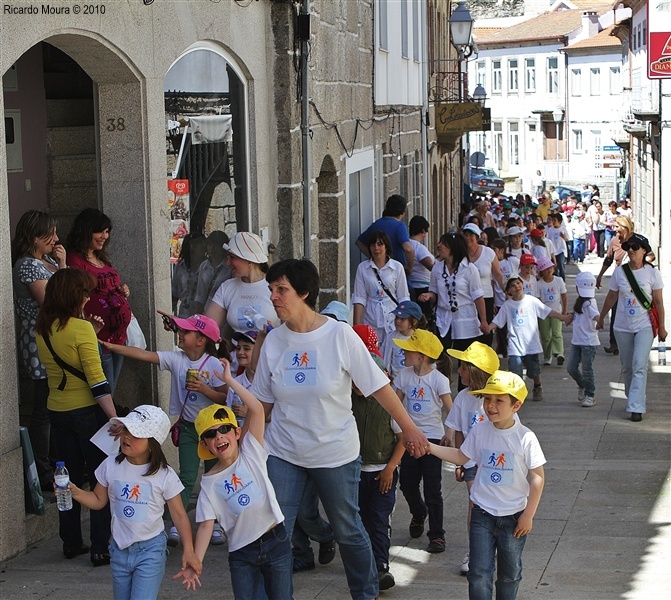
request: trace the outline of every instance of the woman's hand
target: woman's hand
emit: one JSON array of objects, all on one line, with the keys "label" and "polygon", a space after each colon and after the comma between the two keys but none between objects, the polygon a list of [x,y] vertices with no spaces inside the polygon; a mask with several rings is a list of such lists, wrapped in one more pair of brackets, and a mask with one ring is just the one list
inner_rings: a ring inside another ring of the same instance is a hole
[{"label": "woman's hand", "polygon": [[603,329],[604,327],[604,318],[600,316],[596,318],[596,329],[599,330]]},{"label": "woman's hand", "polygon": [[662,323],[660,323],[658,333],[658,340],[663,341],[665,341],[667,337],[667,331]]},{"label": "woman's hand", "polygon": [[52,250],[51,255],[58,265],[59,269],[66,268],[66,250],[62,244],[58,243],[59,244],[55,244]]},{"label": "woman's hand", "polygon": [[[89,314],[86,318],[92,325],[97,336],[103,328],[105,324],[101,316],[97,315]],[[105,344],[101,342],[103,345]]]},{"label": "woman's hand", "polygon": [[128,297],[130,296],[130,291],[128,285],[124,283],[123,283],[116,287],[118,291],[127,298]]}]

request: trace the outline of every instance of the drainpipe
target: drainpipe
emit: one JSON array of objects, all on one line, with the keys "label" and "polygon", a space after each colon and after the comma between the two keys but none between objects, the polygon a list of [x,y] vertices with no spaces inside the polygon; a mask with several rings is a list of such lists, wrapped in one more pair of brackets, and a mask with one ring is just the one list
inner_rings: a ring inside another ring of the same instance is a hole
[{"label": "drainpipe", "polygon": [[302,174],[303,196],[303,216],[304,258],[311,260],[311,184],[310,161],[309,126],[309,92],[308,77],[309,73],[308,56],[308,45],[310,37],[310,25],[309,0],[302,0],[300,12],[298,16],[298,31],[300,43],[301,101],[301,126],[302,148]]},{"label": "drainpipe", "polygon": [[422,215],[427,219],[429,214],[428,207],[429,181],[428,131],[429,125],[428,79],[428,21],[427,2],[421,2],[421,8],[423,13],[424,33],[423,53],[422,84],[423,102],[422,100],[421,133],[423,172],[422,183],[423,187],[422,202]]}]

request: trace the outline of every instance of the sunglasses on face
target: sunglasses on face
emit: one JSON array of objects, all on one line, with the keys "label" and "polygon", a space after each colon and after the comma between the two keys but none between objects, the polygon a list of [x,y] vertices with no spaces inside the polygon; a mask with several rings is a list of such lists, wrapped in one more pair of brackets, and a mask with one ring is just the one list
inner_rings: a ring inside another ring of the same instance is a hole
[{"label": "sunglasses on face", "polygon": [[640,250],[641,246],[638,244],[628,244],[622,246],[625,251],[636,251]]},{"label": "sunglasses on face", "polygon": [[167,316],[163,315],[162,318],[163,324],[166,331],[172,331],[173,333],[177,333],[178,329],[179,329],[176,323],[171,319]]},{"label": "sunglasses on face", "polygon": [[201,434],[201,440],[207,439],[211,439],[215,438],[219,434],[225,435],[236,428],[230,424],[224,424],[215,429],[209,429]]}]

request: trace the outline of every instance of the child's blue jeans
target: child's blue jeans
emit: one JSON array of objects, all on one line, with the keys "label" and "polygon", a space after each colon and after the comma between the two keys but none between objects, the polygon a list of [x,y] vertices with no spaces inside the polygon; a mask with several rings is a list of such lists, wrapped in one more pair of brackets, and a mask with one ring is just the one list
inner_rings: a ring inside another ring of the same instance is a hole
[{"label": "child's blue jeans", "polygon": [[[597,346],[593,346],[577,345],[571,344],[571,352],[567,364],[567,372],[573,378],[580,389],[584,390],[586,396],[594,397],[595,391],[595,381],[593,367],[593,361],[596,354]],[[582,363],[582,372],[579,368]]]},{"label": "child's blue jeans", "polygon": [[496,600],[515,600],[522,576],[522,554],[526,540],[526,535],[516,539],[513,534],[522,511],[513,515],[495,517],[474,504],[471,515],[470,532],[469,569],[468,575],[469,589],[469,600],[492,600],[495,557],[497,566]]},{"label": "child's blue jeans", "polygon": [[167,550],[167,536],[164,531],[150,540],[133,543],[122,551],[112,537],[109,545],[110,565],[113,583],[114,600],[149,600],[156,599],[165,573]]}]

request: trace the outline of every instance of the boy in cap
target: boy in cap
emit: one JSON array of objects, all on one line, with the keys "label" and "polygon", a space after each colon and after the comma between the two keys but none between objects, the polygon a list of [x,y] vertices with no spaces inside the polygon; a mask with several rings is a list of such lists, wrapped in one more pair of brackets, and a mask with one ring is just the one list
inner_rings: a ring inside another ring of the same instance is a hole
[{"label": "boy in cap", "polygon": [[[291,598],[293,594],[291,574],[291,552],[290,539],[284,526],[284,517],[277,501],[274,489],[268,477],[266,463],[268,454],[263,445],[265,414],[260,401],[232,377],[228,361],[221,359],[224,370],[222,378],[238,395],[247,408],[247,421],[241,431],[231,409],[216,404],[200,410],[195,425],[199,440],[198,453],[202,460],[216,459],[218,463],[203,475],[196,513],[196,521],[200,523],[195,539],[195,553],[202,562],[206,552],[216,518],[228,535],[229,565],[235,598],[255,598],[263,588],[268,598]],[[174,579],[181,577],[188,590],[200,585],[199,577],[188,567],[179,572]]]},{"label": "boy in cap", "polygon": [[524,381],[514,373],[498,370],[489,378],[484,388],[470,391],[471,394],[483,395],[483,406],[488,420],[473,429],[459,449],[430,444],[430,454],[460,466],[472,459],[476,461],[478,468],[470,496],[474,504],[470,524],[470,555],[468,577],[470,599],[492,599],[494,567],[497,563],[496,598],[516,599],[522,572],[522,554],[527,534],[531,531],[535,514],[543,491],[545,458],[535,434],[514,418],[528,394]]}]

